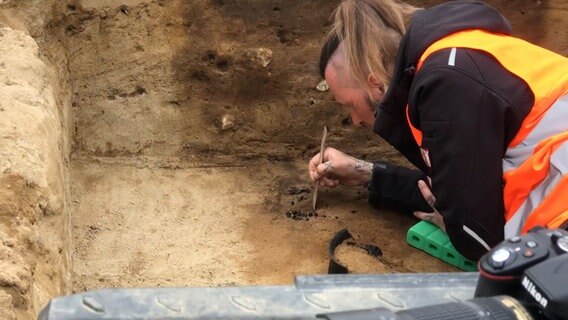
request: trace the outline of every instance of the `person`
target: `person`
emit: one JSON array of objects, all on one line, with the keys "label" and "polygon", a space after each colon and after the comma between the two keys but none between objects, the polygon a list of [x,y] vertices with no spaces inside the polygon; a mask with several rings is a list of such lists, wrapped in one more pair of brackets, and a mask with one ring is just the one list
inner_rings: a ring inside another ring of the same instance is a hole
[{"label": "person", "polygon": [[562,56],[512,36],[510,24],[499,12],[481,1],[457,0],[422,9],[394,0],[343,0],[334,12],[332,28],[321,51],[319,68],[337,102],[348,108],[354,125],[371,128],[410,161],[417,169],[400,167],[379,161],[372,163],[357,159],[333,148],[326,148],[321,164],[317,153],[309,162],[310,178],[327,187],[342,185],[368,187],[370,204],[386,206],[401,212],[414,212],[415,217],[433,222],[446,231],[453,245],[465,257],[476,260],[503,239],[522,234],[534,226],[565,227],[568,219],[568,118],[568,59]]}]

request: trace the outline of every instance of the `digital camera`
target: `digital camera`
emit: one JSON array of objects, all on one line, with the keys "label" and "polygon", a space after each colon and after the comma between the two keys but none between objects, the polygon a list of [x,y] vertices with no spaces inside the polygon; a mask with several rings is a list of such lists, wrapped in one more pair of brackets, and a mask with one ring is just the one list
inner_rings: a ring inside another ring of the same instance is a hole
[{"label": "digital camera", "polygon": [[479,266],[480,277],[476,288],[475,297],[487,297],[505,295],[513,298],[520,302],[535,319],[568,319],[568,253],[568,232],[560,229],[552,230],[541,228],[534,228],[524,236],[511,238],[501,243],[480,259]]}]

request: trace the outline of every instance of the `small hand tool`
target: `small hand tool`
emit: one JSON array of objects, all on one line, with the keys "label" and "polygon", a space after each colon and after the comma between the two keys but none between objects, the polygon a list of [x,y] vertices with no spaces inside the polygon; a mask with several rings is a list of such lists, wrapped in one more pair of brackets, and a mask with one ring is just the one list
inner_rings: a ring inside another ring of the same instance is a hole
[{"label": "small hand tool", "polygon": [[[326,139],[328,131],[327,127],[325,126],[324,126],[320,149],[320,164],[323,163],[325,146]],[[314,212],[316,210],[317,196],[318,195],[319,179],[315,181],[315,184],[313,194],[312,208]]]}]

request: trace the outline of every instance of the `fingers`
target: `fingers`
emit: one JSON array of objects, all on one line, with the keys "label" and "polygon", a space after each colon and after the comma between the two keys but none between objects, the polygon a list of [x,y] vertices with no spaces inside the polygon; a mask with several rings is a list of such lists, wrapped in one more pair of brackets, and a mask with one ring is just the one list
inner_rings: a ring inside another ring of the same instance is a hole
[{"label": "fingers", "polygon": [[344,165],[344,160],[348,158],[345,154],[333,148],[326,148],[324,151],[323,163],[320,160],[321,153],[315,154],[309,162],[309,174],[312,181],[320,181],[320,185],[331,187],[336,187],[341,183],[338,179],[341,174],[341,169]]},{"label": "fingers", "polygon": [[[309,162],[309,168],[310,176],[312,180],[316,180],[320,178],[323,174],[323,172],[324,168],[322,167],[319,171],[318,169],[318,165],[319,167],[322,163],[322,162],[320,158],[321,157],[321,153],[317,153],[317,154],[313,156]],[[332,148],[326,148],[323,152],[323,163],[329,161],[333,154],[336,153],[336,150]]]},{"label": "fingers", "polygon": [[318,180],[320,181],[320,185],[328,187],[335,187],[340,184],[339,180],[333,176],[334,169],[332,160],[318,165],[316,168],[316,171],[311,173],[312,178],[314,181]]},{"label": "fingers", "polygon": [[436,210],[435,207],[436,198],[435,197],[428,186],[424,181],[420,180],[419,182],[418,180],[418,187],[421,192],[422,195],[432,209]]},{"label": "fingers", "polygon": [[445,232],[446,231],[445,226],[443,219],[443,218],[440,213],[436,211],[432,213],[423,212],[419,211],[415,211],[417,212],[414,212],[414,216],[422,220],[427,221],[431,223],[436,225]]},{"label": "fingers", "polygon": [[320,163],[320,155],[318,152],[309,162],[309,171],[310,177],[312,180],[313,181],[318,180],[321,176],[317,171],[317,167]]},{"label": "fingers", "polygon": [[334,161],[328,161],[318,165],[316,169],[317,169],[317,174],[320,176],[328,176],[334,173],[335,168],[333,162]]},{"label": "fingers", "polygon": [[329,178],[324,176],[320,180],[320,185],[327,187],[333,188],[339,186],[340,182],[338,179]]},{"label": "fingers", "polygon": [[430,222],[436,225],[444,231],[445,231],[445,226],[443,218],[441,214],[437,211],[435,207],[436,199],[432,192],[430,188],[425,181],[420,180],[418,183],[418,187],[422,195],[427,202],[434,211],[434,212],[430,213],[418,211],[414,212],[414,215],[418,218],[422,220]]},{"label": "fingers", "polygon": [[310,161],[309,167],[309,171],[310,177],[313,181],[321,179],[324,176],[328,176],[332,174],[334,170],[333,162],[332,161],[328,161],[320,164],[316,164],[315,162]]},{"label": "fingers", "polygon": [[316,169],[314,166],[314,169],[310,168],[309,173],[310,177],[312,181],[316,181],[316,180],[320,179],[321,176],[318,174]]},{"label": "fingers", "polygon": [[434,213],[430,213],[418,211],[416,211],[415,213],[414,211],[414,216],[418,218],[419,219],[433,223],[434,223],[435,215]]}]

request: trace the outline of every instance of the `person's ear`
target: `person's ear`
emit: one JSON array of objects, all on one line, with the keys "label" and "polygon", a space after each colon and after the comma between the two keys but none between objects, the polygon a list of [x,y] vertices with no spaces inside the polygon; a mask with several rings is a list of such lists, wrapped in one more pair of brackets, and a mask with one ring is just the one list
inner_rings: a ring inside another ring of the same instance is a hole
[{"label": "person's ear", "polygon": [[382,92],[384,92],[385,87],[383,82],[378,79],[374,74],[369,74],[367,78],[367,82],[369,83],[372,88],[377,88]]}]

